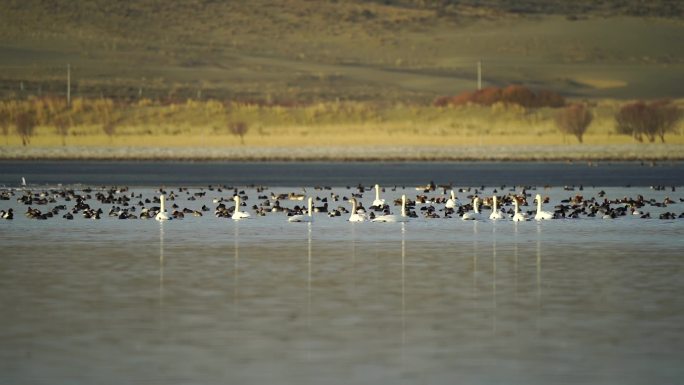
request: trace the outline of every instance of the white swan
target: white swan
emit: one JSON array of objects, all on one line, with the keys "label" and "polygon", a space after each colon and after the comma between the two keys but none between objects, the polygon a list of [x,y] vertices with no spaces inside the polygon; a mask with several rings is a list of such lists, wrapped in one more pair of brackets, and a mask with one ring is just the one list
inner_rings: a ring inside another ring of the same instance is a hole
[{"label": "white swan", "polygon": [[351,215],[350,216],[348,220],[350,222],[363,222],[367,220],[365,213],[358,213],[357,210],[357,201],[355,198],[351,198],[349,201],[352,205]]},{"label": "white swan", "polygon": [[451,190],[450,193],[450,198],[446,201],[445,206],[447,208],[448,208],[452,209],[457,207],[457,199],[455,195],[454,190]]},{"label": "white swan", "polygon": [[375,184],[374,189],[375,187],[375,199],[372,204],[372,206],[381,207],[385,205],[385,201],[384,199],[380,199],[380,188],[378,184]]},{"label": "white swan", "polygon": [[165,207],[165,195],[161,194],[163,195],[160,195],[160,210],[154,218],[158,221],[163,221],[170,220],[171,218],[167,213]]},{"label": "white swan", "polygon": [[504,215],[498,210],[497,201],[497,197],[495,194],[493,197],[493,201],[492,212],[489,217],[490,220],[499,220],[504,219]]},{"label": "white swan", "polygon": [[554,219],[554,217],[553,213],[547,211],[543,211],[542,208],[542,199],[540,195],[541,194],[536,194],[535,199],[537,203],[537,209],[536,214],[534,218],[536,220],[547,220]]},{"label": "white swan", "polygon": [[378,216],[371,221],[374,222],[408,222],[409,218],[406,215],[406,208],[405,210],[406,202],[406,196],[402,194],[401,215],[394,215],[396,214]]},{"label": "white swan", "polygon": [[231,218],[235,220],[242,220],[240,219],[250,218],[250,214],[248,212],[240,211],[240,200],[241,202],[239,195],[236,195],[232,198],[235,202],[235,208]]},{"label": "white swan", "polygon": [[525,214],[520,212],[518,199],[517,197],[513,197],[514,207],[514,214],[512,218],[513,222],[527,221],[528,219],[526,215]]},{"label": "white swan", "polygon": [[288,222],[313,222],[313,218],[312,214],[313,208],[313,198],[309,196],[308,200],[307,209],[307,215],[299,214],[288,217]]},{"label": "white swan", "polygon": [[479,203],[480,199],[476,196],[473,200],[473,212],[467,212],[463,214],[462,219],[463,220],[478,220],[482,219],[482,215],[479,211]]}]

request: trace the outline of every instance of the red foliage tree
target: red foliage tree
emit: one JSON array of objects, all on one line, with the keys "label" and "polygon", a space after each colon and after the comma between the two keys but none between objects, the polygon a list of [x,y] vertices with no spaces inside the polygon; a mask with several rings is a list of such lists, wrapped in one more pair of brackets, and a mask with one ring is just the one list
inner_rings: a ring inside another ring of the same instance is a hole
[{"label": "red foliage tree", "polygon": [[512,104],[516,104],[527,108],[536,107],[537,105],[536,97],[535,93],[528,88],[520,85],[509,85],[501,91],[501,100],[505,103]]},{"label": "red foliage tree", "polygon": [[[520,85],[510,85],[502,89],[495,87],[489,87],[471,92],[467,91],[456,96],[451,99],[451,105],[457,106],[471,103],[489,106],[501,102],[509,104],[516,104],[527,108],[544,107],[548,107],[557,108],[565,105],[565,99],[559,94],[555,92],[547,90],[541,90],[536,93],[527,87]],[[444,100],[440,98],[439,102],[443,104]]]}]

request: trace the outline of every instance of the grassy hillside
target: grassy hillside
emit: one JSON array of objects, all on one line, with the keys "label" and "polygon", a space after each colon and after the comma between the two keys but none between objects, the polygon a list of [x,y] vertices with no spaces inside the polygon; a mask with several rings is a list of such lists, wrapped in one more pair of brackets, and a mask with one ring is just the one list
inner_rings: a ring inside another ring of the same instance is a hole
[{"label": "grassy hillside", "polygon": [[476,62],[482,59],[485,85],[526,84],[533,87],[554,89],[567,96],[583,98],[629,98],[684,97],[684,67],[682,2],[674,1],[513,1],[421,1],[417,0],[349,1],[265,0],[243,1],[126,1],[5,0],[0,17],[0,97],[9,98],[43,94],[65,94],[66,63],[72,64],[73,96],[118,98],[255,100],[285,103],[303,103],[340,100],[428,103],[439,95],[452,95],[476,86]]}]

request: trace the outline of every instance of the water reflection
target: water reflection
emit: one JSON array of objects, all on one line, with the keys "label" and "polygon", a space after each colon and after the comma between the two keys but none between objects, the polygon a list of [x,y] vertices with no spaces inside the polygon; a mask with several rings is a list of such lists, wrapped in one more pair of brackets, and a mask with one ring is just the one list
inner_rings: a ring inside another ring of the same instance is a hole
[{"label": "water reflection", "polygon": [[351,238],[352,250],[351,254],[352,270],[352,285],[354,292],[356,291],[357,279],[356,264],[357,252],[356,248],[357,244],[356,227],[356,222],[350,222],[351,228]]},{"label": "water reflection", "polygon": [[[311,311],[312,295],[311,291],[312,275],[312,223],[308,221],[307,226],[307,307],[306,318],[307,330],[309,331],[310,339],[312,338],[311,325]],[[312,344],[310,340],[310,343],[306,345],[306,357],[307,361],[311,361],[311,356]]]},{"label": "water reflection", "polygon": [[472,289],[473,297],[477,299],[477,280],[478,268],[477,264],[478,260],[478,221],[472,221],[473,225],[473,278]]},{"label": "water reflection", "polygon": [[516,301],[518,297],[518,257],[519,239],[518,222],[514,222],[514,279],[514,294]]},{"label": "water reflection", "polygon": [[403,357],[403,350],[406,340],[406,322],[405,318],[406,310],[405,287],[405,261],[406,257],[405,244],[405,231],[406,233],[405,223],[402,222],[401,225],[401,297],[402,295],[401,304],[402,336],[401,342],[402,344],[402,359]]},{"label": "water reflection", "polygon": [[492,323],[492,331],[495,335],[497,328],[497,289],[496,285],[497,281],[497,268],[496,264],[497,260],[496,232],[496,227],[494,223],[493,227],[492,238],[493,247],[492,252],[492,302],[493,309],[492,310],[493,314]]},{"label": "water reflection", "polygon": [[542,296],[541,281],[542,277],[541,242],[541,224],[538,223],[537,226],[536,251],[536,278],[537,300],[537,319],[536,323],[537,331],[541,330],[540,329],[541,307]]},{"label": "water reflection", "polygon": [[164,255],[164,221],[159,221],[159,304],[158,302],[159,319],[163,320],[162,314],[164,302],[164,266],[165,262]]},{"label": "water reflection", "polygon": [[311,298],[312,300],[311,291],[311,287],[312,273],[311,275],[312,267],[312,225],[310,221],[307,224],[308,231],[307,232],[307,242],[308,246],[307,249],[307,327],[311,325],[310,321],[311,315]]},{"label": "water reflection", "polygon": [[239,236],[240,238],[239,229],[240,226],[239,221],[234,221],[234,262],[233,281],[234,287],[233,298],[233,302],[236,312],[238,311],[239,299]]}]

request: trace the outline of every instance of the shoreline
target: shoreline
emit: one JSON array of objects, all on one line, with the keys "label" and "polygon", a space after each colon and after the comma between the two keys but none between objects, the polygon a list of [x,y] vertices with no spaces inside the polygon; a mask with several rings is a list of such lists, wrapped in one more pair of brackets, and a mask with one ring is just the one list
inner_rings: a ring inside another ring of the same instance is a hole
[{"label": "shoreline", "polygon": [[676,144],[621,144],[619,145],[520,145],[498,146],[377,146],[271,147],[243,146],[239,147],[128,147],[121,146],[101,147],[27,147],[11,146],[0,147],[0,161],[20,160],[127,161],[185,161],[208,162],[214,161],[257,162],[323,162],[328,161],[351,162],[390,162],[413,161],[439,162],[446,161],[528,161],[533,162],[558,161],[684,161],[684,145]]}]

